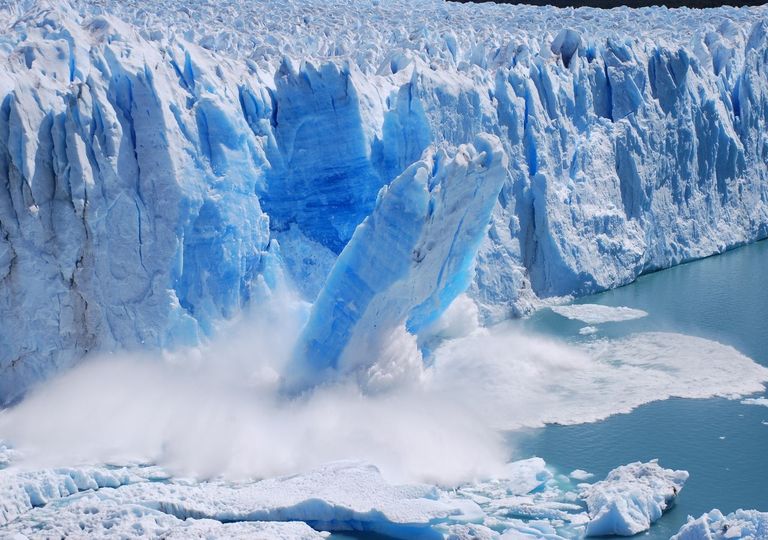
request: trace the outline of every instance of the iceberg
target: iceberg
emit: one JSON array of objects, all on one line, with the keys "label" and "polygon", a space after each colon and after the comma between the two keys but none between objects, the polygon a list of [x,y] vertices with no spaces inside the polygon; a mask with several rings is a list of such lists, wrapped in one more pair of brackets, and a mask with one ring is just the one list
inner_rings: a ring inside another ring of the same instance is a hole
[{"label": "iceberg", "polygon": [[755,540],[768,537],[768,513],[754,510],[744,510],[740,509],[730,514],[726,515],[716,509],[695,519],[689,516],[688,521],[671,540],[724,540],[728,539]]},{"label": "iceberg", "polygon": [[[702,12],[661,8],[601,10],[497,5],[468,6],[438,0],[335,2],[223,2],[216,6],[175,0],[147,5],[109,0],[10,0],[0,14],[0,317],[13,323],[0,325],[0,403],[16,401],[32,385],[96,352],[180,347],[205,341],[246,309],[256,309],[280,287],[293,288],[306,302],[317,302],[302,344],[333,334],[314,364],[297,351],[297,380],[327,380],[329,367],[361,374],[367,366],[345,364],[344,357],[368,323],[362,312],[335,329],[319,324],[348,259],[364,250],[356,230],[394,197],[396,179],[417,174],[436,180],[461,147],[484,140],[507,157],[498,193],[496,172],[474,199],[477,223],[452,224],[467,248],[425,264],[447,264],[440,279],[403,300],[386,326],[405,316],[407,334],[416,334],[460,292],[473,299],[483,324],[526,313],[551,297],[576,296],[626,284],[642,273],[712,254],[768,236],[768,141],[764,123],[768,108],[766,7],[722,8]],[[373,267],[368,278],[383,287],[368,295],[375,304],[393,296]],[[379,380],[394,377],[393,369],[379,369]]]},{"label": "iceberg", "polygon": [[748,398],[741,401],[741,404],[763,406],[768,407],[768,397],[760,397],[752,398]]},{"label": "iceberg", "polygon": [[612,535],[631,536],[649,529],[652,523],[659,519],[664,511],[670,507],[681,490],[689,475],[686,471],[663,469],[656,460],[645,463],[637,462],[619,467],[611,471],[604,480],[584,488],[581,496],[585,499],[588,506],[590,519],[586,529],[587,536],[607,536]]}]

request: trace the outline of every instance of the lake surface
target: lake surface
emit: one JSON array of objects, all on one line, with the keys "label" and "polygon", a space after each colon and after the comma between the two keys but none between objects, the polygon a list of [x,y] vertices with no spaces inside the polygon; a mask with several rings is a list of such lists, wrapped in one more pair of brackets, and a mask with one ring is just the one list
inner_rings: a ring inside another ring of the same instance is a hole
[{"label": "lake surface", "polygon": [[[716,507],[727,513],[741,507],[768,511],[768,407],[743,404],[725,399],[686,400],[671,399],[645,405],[628,414],[616,415],[601,422],[571,426],[553,426],[511,436],[517,458],[536,454],[563,473],[579,468],[592,472],[598,480],[616,466],[634,461],[658,458],[664,467],[689,470],[691,476],[676,504],[648,533],[638,536],[645,539],[667,539],[679,530],[689,514],[697,517]],[[646,318],[600,325],[599,337],[619,337],[637,332],[654,331],[678,332],[715,340],[732,346],[761,364],[768,366],[768,240],[725,253],[644,276],[628,286],[580,299],[574,303],[588,303],[637,308],[649,312]],[[577,335],[584,322],[568,320],[545,308],[519,323],[523,328],[576,341],[594,338]]]}]

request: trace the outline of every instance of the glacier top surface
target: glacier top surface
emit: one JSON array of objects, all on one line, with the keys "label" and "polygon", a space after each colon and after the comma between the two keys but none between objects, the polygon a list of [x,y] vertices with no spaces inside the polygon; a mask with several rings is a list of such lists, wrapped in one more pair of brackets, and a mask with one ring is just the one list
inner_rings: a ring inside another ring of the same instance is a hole
[{"label": "glacier top surface", "polygon": [[73,0],[65,1],[3,0],[0,4],[0,55],[27,37],[27,25],[39,23],[41,12],[66,10],[69,18],[83,22],[97,16],[110,15],[135,25],[148,40],[160,42],[183,40],[237,59],[248,59],[260,65],[274,65],[285,56],[301,59],[348,61],[367,72],[389,72],[415,56],[425,60],[435,69],[450,67],[465,71],[513,64],[530,55],[551,56],[561,30],[571,29],[570,39],[589,44],[612,39],[630,46],[653,46],[673,44],[705,48],[723,40],[738,48],[748,39],[742,23],[768,18],[768,6],[738,8],[726,7],[704,10],[660,7],[633,9],[560,8],[518,5],[464,4],[433,0],[317,0],[278,2],[272,0],[236,1],[166,0],[156,2],[107,0]]}]

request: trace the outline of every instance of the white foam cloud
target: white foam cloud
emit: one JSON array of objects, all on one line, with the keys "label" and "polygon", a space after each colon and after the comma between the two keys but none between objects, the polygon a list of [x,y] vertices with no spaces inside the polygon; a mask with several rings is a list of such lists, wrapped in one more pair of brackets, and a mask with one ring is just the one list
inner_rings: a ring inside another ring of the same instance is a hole
[{"label": "white foam cloud", "polygon": [[433,365],[414,375],[414,381],[366,396],[352,383],[324,387],[301,399],[287,400],[279,394],[279,379],[303,319],[303,307],[295,304],[292,309],[267,310],[209,346],[162,357],[131,355],[95,358],[38,389],[17,407],[0,415],[0,438],[12,442],[35,466],[143,460],[166,466],[176,473],[204,477],[254,478],[299,472],[336,459],[361,459],[377,464],[390,481],[425,481],[448,485],[494,475],[512,457],[498,429],[540,425],[547,422],[572,423],[596,420],[650,401],[671,397],[732,396],[760,391],[768,372],[732,348],[708,340],[676,334],[640,334],[616,341],[602,339],[580,347],[534,335],[524,335],[510,326],[479,330],[469,321],[461,332],[454,313],[445,333],[456,336],[435,349]]}]

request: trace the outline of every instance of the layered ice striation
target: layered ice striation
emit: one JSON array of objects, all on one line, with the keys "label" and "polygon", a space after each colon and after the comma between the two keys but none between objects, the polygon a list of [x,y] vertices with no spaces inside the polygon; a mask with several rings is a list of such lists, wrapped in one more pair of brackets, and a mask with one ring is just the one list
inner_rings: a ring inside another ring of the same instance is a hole
[{"label": "layered ice striation", "polygon": [[454,524],[482,520],[484,514],[474,502],[453,496],[430,485],[393,485],[386,482],[374,466],[353,462],[335,462],[301,474],[252,482],[199,482],[173,478],[154,467],[131,466],[111,469],[102,467],[34,470],[26,472],[12,469],[0,471],[0,485],[7,489],[0,510],[0,527],[7,535],[33,538],[43,536],[110,538],[116,535],[128,538],[260,538],[313,539],[325,537],[315,531],[366,531],[384,534],[391,538],[437,539],[444,537],[434,527],[449,527]]},{"label": "layered ice striation", "polygon": [[344,352],[370,322],[364,310],[324,321],[344,269],[377,285],[355,300],[394,301],[386,266],[363,268],[360,253],[385,254],[387,237],[355,229],[403,189],[403,205],[417,208],[426,194],[403,185],[421,169],[433,182],[460,152],[487,152],[506,156],[500,187],[495,174],[467,178],[479,187],[466,202],[471,211],[460,225],[449,212],[440,217],[451,230],[440,236],[417,220],[406,231],[411,239],[433,234],[442,254],[423,260],[436,268],[416,271],[397,256],[399,278],[424,280],[391,307],[386,326],[402,319],[413,334],[465,287],[487,322],[525,313],[543,297],[584,294],[624,284],[647,271],[708,255],[768,235],[768,11],[765,7],[700,11],[657,9],[579,10],[497,5],[468,6],[438,1],[187,2],[11,1],[0,8],[0,320],[0,402],[10,402],[36,381],[70,365],[89,352],[121,348],[170,347],[199,342],[248,306],[258,305],[284,282],[308,301],[318,300],[303,343],[332,334],[309,371],[344,366]]}]

